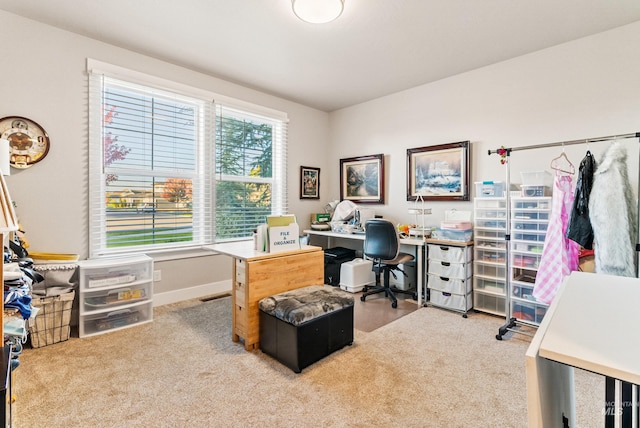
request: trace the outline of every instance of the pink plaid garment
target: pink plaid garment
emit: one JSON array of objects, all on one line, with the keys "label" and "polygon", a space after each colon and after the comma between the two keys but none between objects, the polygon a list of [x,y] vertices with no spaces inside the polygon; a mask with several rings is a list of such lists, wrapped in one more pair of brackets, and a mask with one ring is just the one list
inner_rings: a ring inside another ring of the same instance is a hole
[{"label": "pink plaid garment", "polygon": [[538,301],[548,304],[552,302],[565,276],[578,269],[579,263],[579,244],[565,237],[574,197],[571,177],[557,174],[554,181],[553,200],[551,214],[540,262],[536,276],[533,295]]}]

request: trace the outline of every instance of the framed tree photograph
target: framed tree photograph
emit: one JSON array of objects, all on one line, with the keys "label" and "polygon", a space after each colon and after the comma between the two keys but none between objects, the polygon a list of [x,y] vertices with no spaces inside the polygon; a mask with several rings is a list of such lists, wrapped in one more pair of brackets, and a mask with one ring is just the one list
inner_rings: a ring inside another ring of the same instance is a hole
[{"label": "framed tree photograph", "polygon": [[341,200],[350,200],[356,203],[373,203],[384,204],[384,154],[373,155],[340,159],[340,196]]},{"label": "framed tree photograph", "polygon": [[305,166],[300,166],[300,199],[320,199],[320,168],[309,167]]},{"label": "framed tree photograph", "polygon": [[407,201],[414,201],[420,197],[424,200],[468,201],[470,197],[469,183],[470,177],[470,164],[469,141],[459,142],[411,149],[407,149]]}]

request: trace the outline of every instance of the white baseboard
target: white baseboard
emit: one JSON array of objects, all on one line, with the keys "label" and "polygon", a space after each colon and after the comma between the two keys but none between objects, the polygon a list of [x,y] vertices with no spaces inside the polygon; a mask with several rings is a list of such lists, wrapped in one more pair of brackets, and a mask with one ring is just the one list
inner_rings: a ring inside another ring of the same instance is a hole
[{"label": "white baseboard", "polygon": [[232,289],[231,281],[230,279],[213,283],[204,284],[192,287],[160,293],[154,294],[153,299],[153,306],[155,307],[191,299],[227,293],[230,293]]}]

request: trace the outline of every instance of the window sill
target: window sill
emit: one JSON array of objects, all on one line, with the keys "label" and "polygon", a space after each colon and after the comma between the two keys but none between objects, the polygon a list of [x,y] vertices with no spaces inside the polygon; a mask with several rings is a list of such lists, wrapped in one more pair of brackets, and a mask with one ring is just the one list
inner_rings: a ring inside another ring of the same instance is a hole
[{"label": "window sill", "polygon": [[159,250],[146,252],[147,255],[151,257],[157,262],[168,261],[209,256],[219,254],[207,248],[200,248],[193,248],[173,250]]}]

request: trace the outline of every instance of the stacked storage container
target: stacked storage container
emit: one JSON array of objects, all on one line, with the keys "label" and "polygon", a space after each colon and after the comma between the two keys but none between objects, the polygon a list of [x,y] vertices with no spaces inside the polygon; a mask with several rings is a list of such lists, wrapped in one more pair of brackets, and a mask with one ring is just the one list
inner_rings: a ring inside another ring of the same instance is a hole
[{"label": "stacked storage container", "polygon": [[505,239],[507,220],[506,196],[483,196],[479,194],[474,200],[474,265],[474,309],[496,315],[506,315],[506,307],[507,277],[506,266],[507,243]]},{"label": "stacked storage container", "polygon": [[510,257],[510,278],[511,316],[524,323],[538,326],[542,320],[548,308],[546,304],[539,302],[532,296],[536,276],[542,253],[551,211],[552,197],[512,197],[511,202],[511,231],[512,235]]},{"label": "stacked storage container", "polygon": [[473,246],[468,243],[435,243],[431,240],[427,240],[428,254],[428,287],[431,305],[461,312],[466,317],[466,312],[473,308],[472,283],[472,266],[471,262],[473,258],[472,250]]}]

